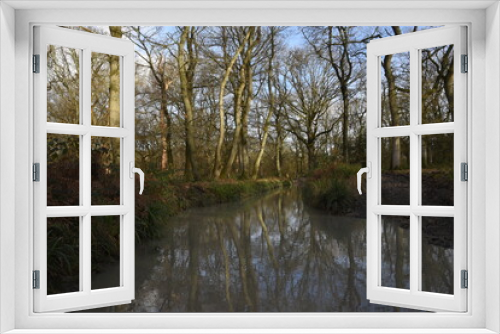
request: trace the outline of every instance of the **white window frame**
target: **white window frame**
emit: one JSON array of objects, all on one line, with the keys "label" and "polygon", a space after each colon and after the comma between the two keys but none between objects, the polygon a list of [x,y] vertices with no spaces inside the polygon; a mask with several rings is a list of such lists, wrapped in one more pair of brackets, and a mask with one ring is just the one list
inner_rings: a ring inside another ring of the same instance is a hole
[{"label": "white window frame", "polygon": [[[483,2],[466,1],[458,2],[436,1],[432,2],[404,1],[408,4],[381,1],[359,2],[338,1],[329,3],[311,1],[251,3],[243,2],[231,6],[215,2],[193,3],[165,2],[162,10],[157,2],[127,3],[82,1],[75,4],[39,1],[35,2],[4,1],[0,6],[0,68],[2,72],[0,79],[0,211],[1,218],[0,233],[0,331],[15,329],[14,333],[38,333],[37,329],[53,329],[49,332],[76,333],[78,329],[88,329],[87,333],[99,333],[114,329],[118,332],[144,333],[146,329],[166,329],[161,332],[181,332],[180,328],[190,329],[194,332],[249,332],[245,328],[253,328],[253,332],[292,332],[338,333],[350,328],[349,333],[417,333],[491,333],[500,331],[500,314],[499,257],[500,231],[498,224],[500,217],[500,174],[498,168],[500,161],[499,109],[500,105],[500,14],[497,1]],[[414,25],[463,24],[469,27],[469,53],[471,74],[468,78],[469,91],[468,150],[470,156],[468,202],[469,237],[469,307],[467,313],[405,314],[341,313],[241,314],[34,314],[31,285],[32,253],[32,184],[30,180],[32,149],[32,105],[29,98],[32,94],[32,77],[30,72],[32,36],[32,27],[37,24],[94,25],[307,25]],[[119,9],[118,6],[149,6],[149,10]],[[13,194],[4,185],[15,186],[15,203],[7,198]],[[74,7],[58,10],[41,10],[45,5],[54,8],[65,6]],[[9,5],[20,7],[36,9],[14,11]],[[12,147],[12,132],[8,126],[15,127],[15,143]],[[88,9],[95,6],[110,8],[114,10]],[[15,169],[15,184],[11,179]],[[8,209],[13,203],[15,211]]]},{"label": "white window frame", "polygon": [[[135,209],[134,176],[132,172],[135,160],[135,86],[135,54],[134,45],[129,41],[115,39],[111,37],[49,26],[35,26],[34,31],[34,53],[39,55],[39,73],[33,74],[34,94],[34,148],[34,162],[39,163],[39,182],[33,183],[34,213],[33,225],[34,229],[34,270],[39,270],[39,288],[34,290],[34,312],[69,311],[129,303],[135,297],[135,225]],[[74,65],[80,67],[81,79],[79,83],[80,95],[80,124],[53,123],[47,121],[47,45],[63,46],[78,50],[80,63]],[[47,295],[47,217],[77,217],[79,221],[79,288],[77,292]],[[79,206],[47,206],[47,134],[79,135],[80,202]],[[120,60],[120,124],[116,127],[96,126],[91,124],[91,58],[93,52],[118,56]],[[91,290],[91,233],[93,216],[118,216],[120,226],[119,231],[120,258],[119,287]],[[116,205],[91,205],[91,141],[94,136],[120,139],[120,170],[120,203]]]},{"label": "white window frame", "polygon": [[[442,310],[464,312],[467,308],[467,290],[461,287],[461,270],[467,270],[467,219],[467,182],[461,181],[460,163],[467,163],[467,134],[466,127],[467,105],[467,73],[461,73],[461,55],[467,55],[466,28],[461,26],[448,26],[374,40],[367,45],[367,162],[370,167],[371,177],[367,179],[367,298],[372,302],[379,304],[408,307],[425,310]],[[427,124],[423,124],[421,112],[422,70],[421,50],[446,45],[454,45],[454,91],[455,106],[453,122]],[[453,257],[453,294],[445,294],[422,291],[422,260],[421,255],[422,233],[421,218],[426,216],[431,217],[453,217]],[[453,182],[454,187],[454,206],[422,206],[421,164],[422,134],[454,134],[453,146],[454,168]],[[410,88],[409,125],[382,127],[381,92],[381,56],[409,52]],[[396,216],[407,216],[409,220],[409,290],[381,285],[382,217],[391,215]],[[410,144],[409,205],[383,205],[382,201],[381,138],[399,137],[408,136]]]}]

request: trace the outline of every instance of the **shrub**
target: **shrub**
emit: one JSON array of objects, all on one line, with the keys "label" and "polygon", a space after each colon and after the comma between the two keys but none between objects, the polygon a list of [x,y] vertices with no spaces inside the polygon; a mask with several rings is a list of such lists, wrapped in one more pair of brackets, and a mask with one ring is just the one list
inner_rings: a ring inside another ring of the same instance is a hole
[{"label": "shrub", "polygon": [[334,164],[325,168],[313,171],[310,177],[305,180],[302,189],[304,196],[304,200],[307,204],[317,208],[326,210],[334,214],[345,214],[354,211],[356,202],[356,174],[359,169],[359,165],[339,164]]}]

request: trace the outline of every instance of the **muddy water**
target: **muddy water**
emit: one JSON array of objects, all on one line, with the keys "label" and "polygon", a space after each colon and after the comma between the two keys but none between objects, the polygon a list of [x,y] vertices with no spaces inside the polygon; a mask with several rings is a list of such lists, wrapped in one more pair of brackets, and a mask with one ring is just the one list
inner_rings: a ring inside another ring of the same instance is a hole
[{"label": "muddy water", "polygon": [[[299,190],[292,188],[282,190],[242,202],[211,207],[191,209],[169,221],[162,238],[136,249],[136,298],[131,304],[94,310],[108,312],[363,312],[408,311],[403,309],[372,304],[366,298],[366,221],[362,219],[335,216],[304,206]],[[404,225],[384,229],[384,237],[389,248],[388,253],[382,255],[385,281],[394,286],[399,286],[409,279],[408,242]],[[92,277],[95,284],[106,284],[106,278],[115,268]],[[450,252],[443,247],[431,245],[435,251]]]}]

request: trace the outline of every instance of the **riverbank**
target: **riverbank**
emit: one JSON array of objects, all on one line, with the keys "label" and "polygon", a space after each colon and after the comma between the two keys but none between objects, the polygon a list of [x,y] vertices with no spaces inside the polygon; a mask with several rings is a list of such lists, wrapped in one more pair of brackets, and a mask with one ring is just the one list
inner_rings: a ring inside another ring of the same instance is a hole
[{"label": "riverbank", "polygon": [[292,182],[278,179],[263,179],[254,181],[248,180],[237,181],[233,180],[210,181],[194,182],[167,181],[163,179],[161,174],[153,175],[147,183],[146,181],[144,196],[136,195],[136,242],[140,242],[158,237],[162,225],[166,223],[166,218],[174,216],[188,209],[198,207],[204,207],[236,201],[261,194],[283,187],[289,187]]},{"label": "riverbank", "polygon": [[[359,195],[357,189],[356,174],[361,167],[358,165],[336,164],[312,172],[311,175],[301,180],[300,184],[304,197],[304,202],[311,207],[327,211],[334,215],[341,215],[360,218],[366,218],[366,181],[363,177],[362,184],[363,195]],[[453,206],[453,170],[444,169],[422,169],[421,183],[422,205]],[[382,203],[390,205],[409,205],[409,191],[410,179],[409,170],[383,170],[382,175]]]},{"label": "riverbank", "polygon": [[[233,202],[283,187],[289,186],[290,182],[277,179],[267,179],[255,181],[237,181],[185,182],[169,179],[165,173],[148,173],[143,195],[138,195],[139,182],[136,182],[135,233],[136,245],[161,237],[161,232],[168,223],[170,218],[190,208],[211,206],[222,203]],[[48,225],[47,232],[48,253],[47,284],[49,294],[72,292],[79,291],[79,230],[73,218],[62,217],[51,220]],[[120,251],[120,230],[110,217],[101,217],[101,220],[95,220],[91,230],[92,240],[92,274],[103,271],[106,267],[119,261]],[[109,183],[107,190],[111,193],[115,192],[118,183]]]},{"label": "riverbank", "polygon": [[301,180],[300,185],[302,190],[304,202],[308,205],[315,208],[323,210],[335,215],[349,216],[363,218],[366,216],[366,197],[358,194],[356,188],[356,172],[360,169],[359,165],[339,164],[335,164],[324,168],[313,171],[309,176]]}]

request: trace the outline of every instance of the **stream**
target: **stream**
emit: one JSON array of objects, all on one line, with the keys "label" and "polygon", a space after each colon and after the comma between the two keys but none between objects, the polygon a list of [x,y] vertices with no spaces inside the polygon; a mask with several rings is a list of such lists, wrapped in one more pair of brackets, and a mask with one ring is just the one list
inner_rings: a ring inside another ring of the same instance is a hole
[{"label": "stream", "polygon": [[[373,304],[366,299],[366,219],[333,216],[325,212],[313,209],[304,205],[299,190],[294,187],[280,190],[240,202],[209,207],[190,209],[175,217],[169,219],[160,239],[136,247],[136,299],[130,304],[91,310],[95,312],[389,312],[410,310]],[[383,230],[386,246],[394,245],[383,257],[383,281],[388,282],[387,286],[404,287],[409,278],[408,229],[394,227]],[[118,266],[114,266],[92,277],[93,285],[106,284],[107,278],[115,276]],[[442,246],[429,245],[433,252],[446,253],[445,262],[452,262],[452,251]]]}]

